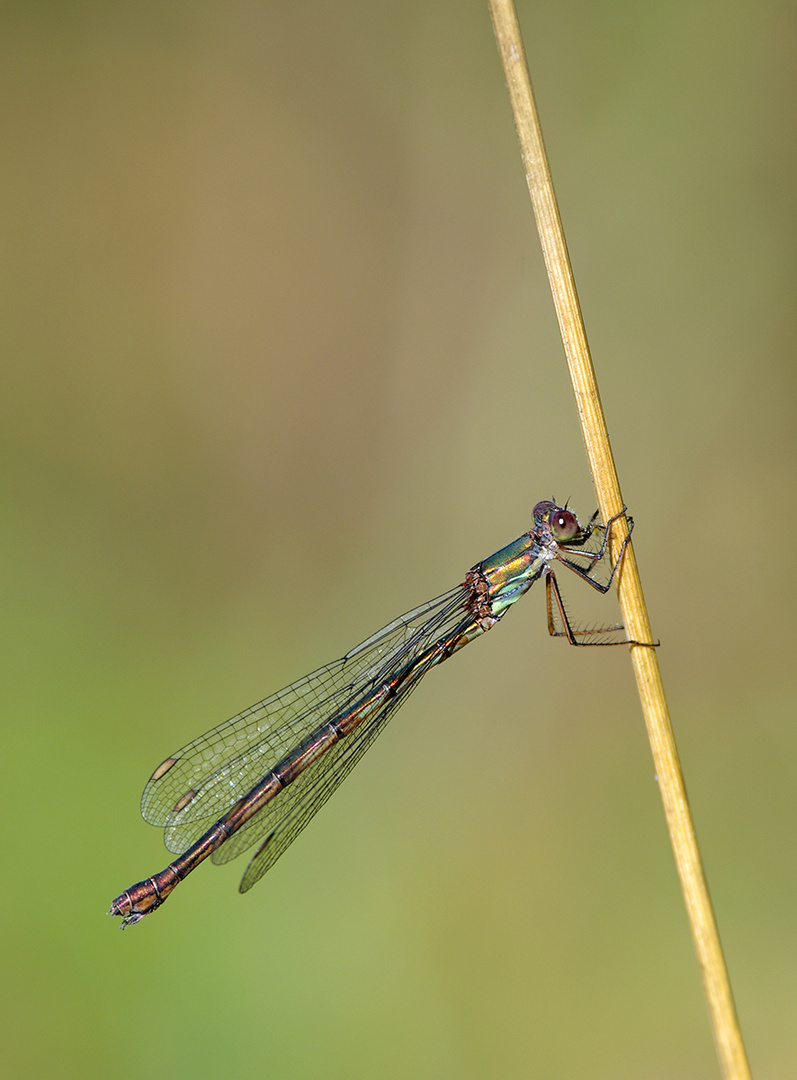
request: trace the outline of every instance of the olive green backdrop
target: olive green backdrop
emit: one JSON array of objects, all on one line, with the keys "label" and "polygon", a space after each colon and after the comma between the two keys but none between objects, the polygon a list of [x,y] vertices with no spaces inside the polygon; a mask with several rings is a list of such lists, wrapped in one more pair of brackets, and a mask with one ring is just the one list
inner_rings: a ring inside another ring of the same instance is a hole
[{"label": "olive green backdrop", "polygon": [[[159,834],[138,817],[139,792],[156,763],[189,739],[347,648],[399,613],[461,580],[466,568],[527,529],[535,501],[556,496],[588,515],[595,505],[485,4],[447,1],[4,4],[0,13],[2,283],[0,421],[2,444],[2,903],[0,1071],[5,1078],[284,1077],[294,1080],[474,1080],[714,1077],[719,1074],[628,659],[622,650],[579,653],[547,638],[542,591],[532,593],[494,632],[430,676],[359,768],[268,877],[243,898],[235,892],[245,864],[199,870],[156,915],[122,935],[105,913],[114,894],[168,862]],[[527,1],[519,6],[535,88],[656,634],[691,800],[750,1055],[757,1080],[797,1075],[795,608],[795,4],[784,0],[655,4]],[[567,589],[574,615],[588,599],[574,580]]]}]

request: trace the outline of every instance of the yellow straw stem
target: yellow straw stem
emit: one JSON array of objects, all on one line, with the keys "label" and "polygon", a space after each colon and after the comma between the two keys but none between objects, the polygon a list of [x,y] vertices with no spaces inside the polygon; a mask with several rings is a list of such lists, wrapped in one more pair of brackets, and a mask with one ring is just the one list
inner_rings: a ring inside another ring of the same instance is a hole
[{"label": "yellow straw stem", "polygon": [[[596,381],[533,96],[525,54],[513,0],[488,0],[518,135],[522,157],[601,513],[605,522],[624,507]],[[635,645],[630,650],[659,786],[686,907],[696,947],[720,1062],[725,1080],[749,1080],[750,1073],[690,811],[677,750],[670,721],[655,648]],[[633,548],[629,542],[618,578],[618,593],[628,637],[640,642],[653,641]],[[614,552],[619,551],[620,536],[614,538]]]}]

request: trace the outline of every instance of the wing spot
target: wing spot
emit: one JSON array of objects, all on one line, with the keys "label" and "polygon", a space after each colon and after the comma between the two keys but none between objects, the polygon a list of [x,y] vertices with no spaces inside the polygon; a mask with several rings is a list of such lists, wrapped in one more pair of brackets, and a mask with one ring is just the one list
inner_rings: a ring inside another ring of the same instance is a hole
[{"label": "wing spot", "polygon": [[156,769],[153,773],[150,779],[150,782],[155,782],[159,780],[177,763],[177,758],[171,757],[164,760]]},{"label": "wing spot", "polygon": [[172,808],[171,813],[176,814],[183,810],[195,797],[197,793],[195,789],[190,789],[176,802]]}]

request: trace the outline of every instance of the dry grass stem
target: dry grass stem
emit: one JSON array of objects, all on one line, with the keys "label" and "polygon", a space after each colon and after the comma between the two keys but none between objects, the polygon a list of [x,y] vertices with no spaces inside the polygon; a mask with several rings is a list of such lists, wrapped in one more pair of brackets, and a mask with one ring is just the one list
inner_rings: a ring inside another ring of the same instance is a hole
[{"label": "dry grass stem", "polygon": [[[513,0],[488,0],[519,139],[522,158],[538,228],[600,508],[605,521],[624,507],[546,156]],[[672,731],[655,648],[632,645],[631,654],[670,837],[707,996],[712,1027],[724,1076],[729,1080],[749,1080],[750,1073],[688,803],[676,745]],[[618,582],[619,598],[629,637],[642,642],[653,640],[633,550],[629,543]]]}]

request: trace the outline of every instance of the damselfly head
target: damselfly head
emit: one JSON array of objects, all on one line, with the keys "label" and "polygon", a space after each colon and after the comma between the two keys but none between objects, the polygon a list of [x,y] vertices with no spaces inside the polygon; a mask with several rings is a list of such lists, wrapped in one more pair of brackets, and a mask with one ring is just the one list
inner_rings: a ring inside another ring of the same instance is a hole
[{"label": "damselfly head", "polygon": [[573,512],[561,507],[551,501],[541,501],[534,508],[533,514],[535,522],[539,525],[548,522],[553,538],[558,542],[568,542],[578,537],[581,530],[578,520]]}]

